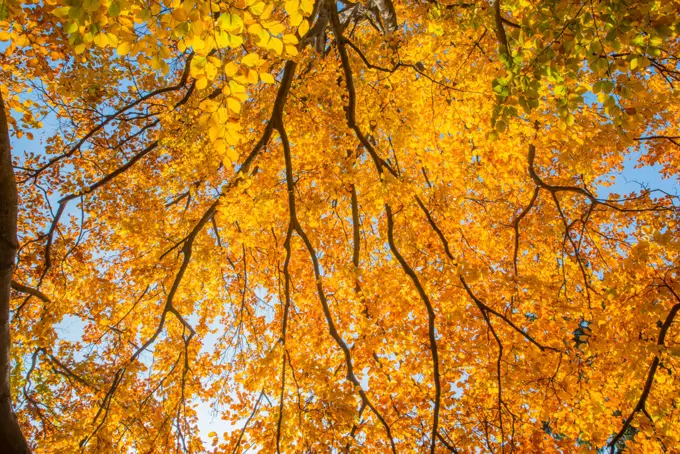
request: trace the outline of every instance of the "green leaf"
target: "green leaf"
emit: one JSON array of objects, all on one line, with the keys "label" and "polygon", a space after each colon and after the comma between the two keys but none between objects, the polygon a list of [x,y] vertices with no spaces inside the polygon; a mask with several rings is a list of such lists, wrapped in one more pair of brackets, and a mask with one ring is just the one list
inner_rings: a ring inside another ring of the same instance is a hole
[{"label": "green leaf", "polygon": [[637,46],[644,47],[646,44],[645,40],[645,36],[641,34],[638,34],[636,37],[631,40],[631,43]]},{"label": "green leaf", "polygon": [[66,17],[67,17],[71,8],[70,6],[63,6],[55,9],[51,12],[56,16],[61,18]]},{"label": "green leaf", "polygon": [[75,33],[78,29],[78,24],[73,21],[69,21],[65,24],[64,29],[65,33],[70,34],[71,34]]},{"label": "green leaf", "polygon": [[109,8],[108,13],[110,17],[115,17],[119,16],[121,8],[118,2],[114,1],[115,2],[112,2]]},{"label": "green leaf", "polygon": [[83,6],[86,11],[91,12],[95,11],[99,9],[100,4],[99,0],[84,0],[83,2]]},{"label": "green leaf", "polygon": [[80,7],[71,7],[68,13],[68,17],[72,19],[79,20],[83,18],[84,18],[85,14],[84,8]]}]

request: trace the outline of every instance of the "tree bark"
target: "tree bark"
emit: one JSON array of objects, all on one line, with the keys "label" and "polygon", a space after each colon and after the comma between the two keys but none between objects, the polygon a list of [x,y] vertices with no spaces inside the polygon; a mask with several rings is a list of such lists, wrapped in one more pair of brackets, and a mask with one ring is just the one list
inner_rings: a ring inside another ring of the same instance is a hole
[{"label": "tree bark", "polygon": [[18,244],[17,239],[17,214],[18,208],[16,182],[11,159],[8,124],[3,100],[0,92],[0,452],[4,454],[25,454],[31,452],[23,435],[13,410],[10,382],[11,367],[10,350],[11,343],[10,334],[10,297],[12,276]]}]

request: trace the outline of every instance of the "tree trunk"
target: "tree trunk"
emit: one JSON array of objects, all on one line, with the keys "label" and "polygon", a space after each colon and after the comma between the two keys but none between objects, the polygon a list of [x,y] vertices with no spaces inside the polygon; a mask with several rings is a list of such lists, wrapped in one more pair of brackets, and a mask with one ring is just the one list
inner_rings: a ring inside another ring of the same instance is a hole
[{"label": "tree trunk", "polygon": [[11,158],[8,126],[4,103],[0,92],[0,452],[4,454],[25,454],[31,452],[23,435],[13,410],[10,383],[11,364],[10,355],[10,290],[17,245],[17,213],[18,209],[16,183]]}]

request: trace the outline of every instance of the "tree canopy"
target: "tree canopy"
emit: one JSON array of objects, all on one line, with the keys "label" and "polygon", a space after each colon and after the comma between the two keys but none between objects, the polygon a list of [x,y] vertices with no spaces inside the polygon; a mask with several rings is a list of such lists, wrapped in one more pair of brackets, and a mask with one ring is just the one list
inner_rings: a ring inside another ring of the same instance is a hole
[{"label": "tree canopy", "polygon": [[[482,1],[422,0],[0,0],[0,365],[0,451],[9,453],[322,452],[673,452],[680,444],[680,202],[678,195],[642,185],[632,193],[616,194],[608,187],[627,161],[656,168],[675,183],[680,176],[680,2],[676,0],[504,0]],[[198,405],[207,406],[232,429],[204,434]]]}]

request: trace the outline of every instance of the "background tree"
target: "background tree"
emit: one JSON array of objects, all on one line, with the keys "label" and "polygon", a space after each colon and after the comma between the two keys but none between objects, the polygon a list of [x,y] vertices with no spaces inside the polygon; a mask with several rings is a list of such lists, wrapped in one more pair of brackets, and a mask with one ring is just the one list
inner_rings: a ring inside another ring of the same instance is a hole
[{"label": "background tree", "polygon": [[[679,3],[675,1],[566,1],[420,2],[372,0],[362,3],[301,0],[165,1],[109,0],[18,2],[5,0],[0,6],[3,118],[0,167],[1,229],[0,394],[3,452],[27,452],[14,416],[35,452],[242,452],[251,447],[268,452],[565,452],[597,449],[660,452],[679,446],[677,313],[680,309],[678,196],[646,187],[624,195],[605,190],[627,159],[658,166],[665,177],[678,180]],[[236,429],[201,440],[197,403],[207,403]],[[8,149],[11,141],[29,137],[39,150]],[[18,231],[14,179],[19,187]]]}]

